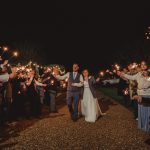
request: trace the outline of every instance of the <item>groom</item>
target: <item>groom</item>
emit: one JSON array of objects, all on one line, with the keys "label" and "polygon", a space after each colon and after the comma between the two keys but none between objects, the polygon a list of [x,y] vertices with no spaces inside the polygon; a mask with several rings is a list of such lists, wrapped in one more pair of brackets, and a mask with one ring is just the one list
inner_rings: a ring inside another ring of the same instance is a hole
[{"label": "groom", "polygon": [[[74,63],[76,64],[73,64],[73,71],[71,72],[69,72],[62,76],[58,75],[55,75],[55,77],[59,80],[63,80],[67,78],[68,78],[67,94],[67,103],[68,107],[71,117],[71,118],[74,122],[77,121],[78,115],[78,107],[80,92],[80,88],[77,86],[80,85],[81,82],[83,82],[83,79],[82,74],[81,76],[78,72],[79,68],[78,64]],[[76,86],[71,86],[75,83]]]}]

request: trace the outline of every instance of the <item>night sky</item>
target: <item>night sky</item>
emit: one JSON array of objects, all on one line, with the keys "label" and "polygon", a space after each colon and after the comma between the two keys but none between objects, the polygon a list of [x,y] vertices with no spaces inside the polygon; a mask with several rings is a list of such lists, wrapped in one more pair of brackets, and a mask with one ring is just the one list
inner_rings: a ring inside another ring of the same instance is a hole
[{"label": "night sky", "polygon": [[[93,71],[106,66],[115,61],[114,57],[118,53],[116,52],[125,51],[127,46],[134,50],[136,46],[142,44],[142,42],[145,30],[150,24],[150,5],[143,3],[134,2],[124,3],[120,2],[103,3],[77,3],[75,4],[61,1],[54,4],[53,9],[49,8],[42,9],[32,7],[34,14],[25,14],[22,18],[23,22],[18,20],[13,22],[5,23],[0,24],[0,35],[1,43],[5,42],[9,43],[18,42],[26,40],[34,43],[36,46],[41,48],[41,53],[45,53],[44,59],[46,63],[59,63],[63,64],[68,67],[69,67],[75,62],[79,63],[82,68],[86,67]],[[23,20],[29,17],[31,21]],[[60,57],[58,60],[58,56]]]}]

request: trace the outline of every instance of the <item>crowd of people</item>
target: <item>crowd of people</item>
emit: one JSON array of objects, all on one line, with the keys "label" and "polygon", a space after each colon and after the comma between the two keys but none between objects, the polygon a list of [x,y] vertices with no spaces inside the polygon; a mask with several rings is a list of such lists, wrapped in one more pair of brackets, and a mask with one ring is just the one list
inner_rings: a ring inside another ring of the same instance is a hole
[{"label": "crowd of people", "polygon": [[112,65],[111,68],[104,71],[100,71],[99,73],[99,77],[100,77],[102,81],[109,78],[111,79],[118,79],[119,76],[119,82],[114,86],[117,88],[118,92],[118,96],[119,96],[123,97],[123,101],[124,105],[128,107],[132,106],[132,107],[134,111],[134,117],[138,122],[138,128],[144,130],[142,131],[150,132],[150,70],[148,64],[144,61],[140,62],[142,63],[134,63],[136,62],[130,63],[126,66],[128,67],[121,67],[120,65],[116,64]]},{"label": "crowd of people", "polygon": [[[94,89],[92,89],[93,84],[100,82],[101,77],[105,73],[100,72],[99,76],[96,80],[88,75],[85,81],[84,75],[88,74],[88,70],[85,69],[82,77],[78,72],[78,64],[73,64],[73,72],[65,74],[61,76],[57,66],[53,68],[45,67],[40,67],[31,63],[25,66],[21,65],[13,66],[8,65],[8,60],[5,60],[0,66],[0,125],[10,122],[20,117],[40,117],[41,113],[42,105],[46,103],[49,105],[49,113],[57,113],[56,102],[56,96],[58,89],[58,87],[67,88],[67,103],[69,111],[73,120],[76,121],[78,113],[79,93],[78,88],[84,86],[84,92],[82,95],[87,96],[85,92],[89,87],[92,94],[92,99],[96,98]],[[124,96],[126,105],[132,103],[134,107],[134,111],[135,119],[138,120],[138,127],[143,130],[149,132],[150,130],[150,72],[147,65],[145,61],[142,61],[140,64],[134,63],[128,65],[128,67],[121,69],[119,65],[115,66],[116,69],[111,72],[107,70],[105,71],[111,73],[112,72],[120,77],[120,80],[118,86],[118,94]],[[103,114],[100,109],[96,99],[93,105],[95,116],[97,115],[97,110],[100,110],[100,114]],[[86,107],[82,100],[82,114],[85,114],[83,106]],[[74,106],[74,112],[72,105],[72,98],[75,99]],[[91,105],[91,98],[90,97],[89,101]],[[74,79],[74,71],[76,75]],[[88,110],[92,111],[92,108],[88,109]]]},{"label": "crowd of people", "polygon": [[53,72],[54,68],[46,67],[39,67],[38,65],[34,64],[31,61],[28,65],[24,66],[19,64],[17,65],[12,65],[8,64],[8,60],[5,60],[4,62],[0,64],[0,125],[8,124],[15,120],[16,120],[21,117],[28,117],[26,118],[35,117],[40,117],[41,115],[41,110],[43,105],[46,104],[49,106],[49,112],[52,113],[56,113],[57,111],[55,100],[58,89],[62,87],[62,89],[66,87],[66,83],[65,81],[61,82],[56,79],[53,75]]},{"label": "crowd of people", "polygon": [[143,60],[140,64],[136,64],[136,63],[129,64],[127,68],[123,68],[120,72],[118,69],[117,74],[117,75],[121,77],[120,80],[118,87],[120,93],[126,97],[127,97],[125,100],[125,104],[129,105],[130,104],[132,103],[133,104],[134,112],[135,119],[138,120],[138,128],[139,128],[147,132],[149,132],[150,130],[150,71],[149,71],[147,63],[144,61]]}]

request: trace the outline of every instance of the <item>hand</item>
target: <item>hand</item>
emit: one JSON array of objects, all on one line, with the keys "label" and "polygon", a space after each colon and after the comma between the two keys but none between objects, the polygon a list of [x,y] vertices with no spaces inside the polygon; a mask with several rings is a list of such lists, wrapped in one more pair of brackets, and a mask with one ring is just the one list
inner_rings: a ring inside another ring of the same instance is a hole
[{"label": "hand", "polygon": [[48,84],[43,84],[44,87],[48,86],[46,85]]},{"label": "hand", "polygon": [[55,68],[53,69],[54,75],[55,76],[59,75],[59,71],[58,68]]},{"label": "hand", "polygon": [[138,98],[138,102],[141,103],[142,101],[142,97],[140,95]]},{"label": "hand", "polygon": [[124,72],[118,71],[117,70],[117,75],[120,76],[124,76]]},{"label": "hand", "polygon": [[76,84],[74,83],[70,84],[73,86],[76,86]]},{"label": "hand", "polygon": [[17,75],[16,71],[17,73],[17,69],[18,68],[14,67],[10,70],[12,70],[12,73],[9,75],[11,79],[16,77]]},{"label": "hand", "polygon": [[139,101],[137,102],[142,102],[142,98],[143,97],[137,95],[133,96],[133,99]]},{"label": "hand", "polygon": [[75,86],[75,83],[72,83],[71,86]]},{"label": "hand", "polygon": [[117,71],[117,75],[120,76],[121,74],[121,72],[119,71]]},{"label": "hand", "polygon": [[100,80],[99,76],[96,80],[98,83]]},{"label": "hand", "polygon": [[3,64],[4,66],[8,64],[8,60],[5,60]]}]

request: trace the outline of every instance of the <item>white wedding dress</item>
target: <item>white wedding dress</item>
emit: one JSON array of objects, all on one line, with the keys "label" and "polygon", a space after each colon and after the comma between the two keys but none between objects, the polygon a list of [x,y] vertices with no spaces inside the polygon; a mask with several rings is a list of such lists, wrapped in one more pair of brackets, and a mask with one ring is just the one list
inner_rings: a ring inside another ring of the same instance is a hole
[{"label": "white wedding dress", "polygon": [[94,98],[89,87],[89,85],[88,81],[84,81],[84,88],[83,99],[81,101],[81,111],[83,116],[85,116],[85,121],[90,122],[95,122],[97,120],[101,113],[101,111],[100,107],[98,103],[98,100]]}]

